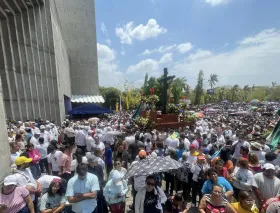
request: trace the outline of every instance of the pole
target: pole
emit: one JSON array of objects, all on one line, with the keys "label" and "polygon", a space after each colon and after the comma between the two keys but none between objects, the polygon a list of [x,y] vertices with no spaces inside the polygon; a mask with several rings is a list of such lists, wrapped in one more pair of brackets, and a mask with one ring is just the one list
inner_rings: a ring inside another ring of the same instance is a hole
[{"label": "pole", "polygon": [[167,78],[166,80],[168,73],[168,69],[166,68],[164,68],[164,74],[163,89],[163,114],[166,114],[167,112],[167,108],[166,110],[167,104],[167,88],[168,90],[167,85]]}]

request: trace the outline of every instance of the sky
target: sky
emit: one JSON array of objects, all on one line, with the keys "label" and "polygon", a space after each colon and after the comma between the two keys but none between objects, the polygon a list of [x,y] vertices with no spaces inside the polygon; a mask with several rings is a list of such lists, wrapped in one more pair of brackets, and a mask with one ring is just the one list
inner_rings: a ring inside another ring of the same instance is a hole
[{"label": "sky", "polygon": [[176,75],[176,77],[185,77],[192,88],[196,85],[198,72],[203,69],[205,80],[205,88],[211,73],[218,75],[219,86],[239,84],[240,86],[249,85],[270,85],[274,81],[280,84],[280,15],[279,11],[280,5],[280,0],[95,0],[99,80],[100,86],[112,86],[121,89],[126,82],[135,87],[142,87],[146,72],[149,76],[160,77],[163,73],[163,68],[168,68],[169,75]]}]

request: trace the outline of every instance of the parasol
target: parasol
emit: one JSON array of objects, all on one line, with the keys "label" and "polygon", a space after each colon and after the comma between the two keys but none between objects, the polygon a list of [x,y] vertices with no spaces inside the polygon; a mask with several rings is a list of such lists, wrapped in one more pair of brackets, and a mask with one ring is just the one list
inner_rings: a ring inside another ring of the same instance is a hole
[{"label": "parasol", "polygon": [[251,113],[247,111],[236,111],[238,112],[231,113],[228,115],[235,116],[252,116],[252,113]]},{"label": "parasol", "polygon": [[253,105],[254,105],[259,103],[260,101],[258,99],[254,99],[249,102]]},{"label": "parasol", "polygon": [[171,170],[175,170],[183,166],[182,165],[180,162],[170,158],[170,156],[165,156],[167,157],[150,157],[136,162],[132,164],[131,165],[128,170],[125,176],[125,178],[129,178],[133,176],[144,175],[148,175],[161,172],[166,172]]},{"label": "parasol", "polygon": [[202,113],[194,113],[190,116],[198,118],[202,118],[206,116]]},{"label": "parasol", "polygon": [[96,117],[94,117],[89,119],[88,118],[88,122],[93,123],[97,123],[100,119]]}]

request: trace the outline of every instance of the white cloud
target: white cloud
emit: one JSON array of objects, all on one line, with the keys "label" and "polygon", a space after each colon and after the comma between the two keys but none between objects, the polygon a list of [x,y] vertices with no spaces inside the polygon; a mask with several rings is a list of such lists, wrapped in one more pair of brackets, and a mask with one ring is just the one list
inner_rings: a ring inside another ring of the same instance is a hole
[{"label": "white cloud", "polygon": [[168,53],[164,55],[158,60],[152,59],[146,59],[141,61],[135,65],[128,67],[127,72],[128,73],[138,73],[145,74],[147,71],[150,75],[151,73],[155,74],[159,71],[160,65],[166,64],[172,62],[172,53]]},{"label": "white cloud", "polygon": [[143,55],[150,55],[154,53],[162,53],[171,52],[175,50],[175,49],[182,54],[187,52],[191,50],[193,47],[193,45],[192,44],[188,42],[188,43],[175,44],[167,46],[168,45],[164,46],[163,45],[157,48],[149,50],[150,49],[147,49],[140,54]]},{"label": "white cloud", "polygon": [[168,53],[164,55],[160,58],[159,63],[160,64],[164,64],[172,62],[172,53]]},{"label": "white cloud", "polygon": [[191,43],[181,43],[183,44],[179,44],[177,47],[177,50],[182,54],[190,51],[193,47]]},{"label": "white cloud", "polygon": [[107,37],[108,37],[108,34],[106,26],[104,22],[102,22],[101,25],[101,30],[103,34]]},{"label": "white cloud", "polygon": [[212,54],[210,51],[206,50],[198,49],[195,53],[191,54],[187,57],[187,60],[193,61],[195,60],[200,59],[211,56]]},{"label": "white cloud", "polygon": [[204,1],[212,6],[212,7],[217,6],[222,4],[226,4],[231,0],[206,0]]},{"label": "white cloud", "polygon": [[198,72],[202,69],[205,75],[205,78],[209,78],[210,74],[213,73],[217,74],[219,77],[220,84],[225,85],[229,85],[238,84],[242,86],[249,84],[250,85],[256,84],[257,85],[270,85],[272,81],[280,78],[280,73],[278,69],[280,66],[280,30],[272,29],[264,30],[257,34],[246,38],[239,42],[237,48],[224,52],[215,54],[205,50],[197,50],[196,53],[190,55],[187,60],[174,63],[170,70],[174,74],[178,76],[185,76],[188,80],[191,86],[195,86]]},{"label": "white cloud", "polygon": [[111,40],[109,39],[107,39],[105,40],[108,45],[111,46]]},{"label": "white cloud", "polygon": [[167,32],[167,29],[164,28],[159,25],[155,19],[150,19],[146,25],[141,24],[135,27],[134,26],[133,22],[130,22],[126,24],[126,25],[122,27],[116,28],[116,34],[120,39],[121,43],[126,44],[132,44],[133,40],[146,40],[150,38],[154,38],[158,36]]},{"label": "white cloud", "polygon": [[140,61],[138,64],[130,66],[129,68],[128,66],[127,73],[144,72],[142,73],[149,72],[153,72],[158,70],[159,63],[158,62],[158,61],[151,59],[147,59]]},{"label": "white cloud", "polygon": [[[97,43],[98,61],[99,77],[100,85],[105,86],[116,86],[116,82],[123,82],[124,77],[123,73],[119,71],[119,69],[118,65],[116,61],[116,55],[115,51],[111,49],[107,46],[102,44]],[[113,81],[109,79],[114,79]]]},{"label": "white cloud", "polygon": [[275,39],[273,38],[280,32],[275,30],[277,29],[267,29],[265,30],[264,30],[254,36],[245,38],[245,39],[240,42],[240,44],[248,45],[257,44],[262,44],[266,42],[271,39]]},{"label": "white cloud", "polygon": [[121,50],[121,52],[120,52],[122,56],[126,55],[126,53],[124,47],[122,47]]},{"label": "white cloud", "polygon": [[162,53],[169,52],[175,49],[178,46],[175,44],[168,46],[161,46],[157,48],[151,50],[147,49],[140,54],[142,55],[149,55],[155,53]]}]

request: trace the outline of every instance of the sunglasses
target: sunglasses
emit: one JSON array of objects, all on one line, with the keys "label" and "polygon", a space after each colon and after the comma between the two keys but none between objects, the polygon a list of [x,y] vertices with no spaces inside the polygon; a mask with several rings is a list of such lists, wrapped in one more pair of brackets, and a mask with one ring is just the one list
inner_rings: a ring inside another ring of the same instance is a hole
[{"label": "sunglasses", "polygon": [[147,181],[147,185],[150,186],[154,186],[156,184],[148,182]]}]

